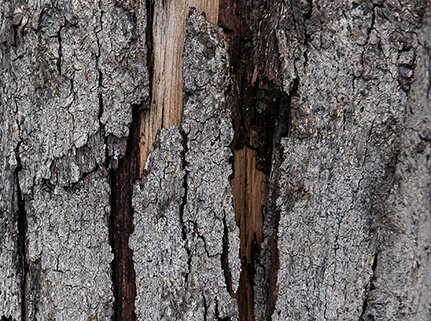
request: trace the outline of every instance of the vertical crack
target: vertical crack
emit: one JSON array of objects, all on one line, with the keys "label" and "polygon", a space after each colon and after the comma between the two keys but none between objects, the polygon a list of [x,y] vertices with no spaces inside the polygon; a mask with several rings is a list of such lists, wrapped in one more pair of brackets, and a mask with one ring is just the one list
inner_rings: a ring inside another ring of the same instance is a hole
[{"label": "vertical crack", "polygon": [[427,93],[427,98],[431,97],[430,96],[431,88],[431,55],[429,52],[428,55],[428,73],[429,77],[428,75]]},{"label": "vertical crack", "polygon": [[228,232],[228,228],[226,222],[226,217],[223,217],[223,225],[224,229],[223,238],[223,248],[221,256],[221,265],[224,273],[225,281],[228,292],[231,296],[233,296],[232,281],[232,277],[230,268],[229,263],[229,245]]},{"label": "vertical crack", "polygon": [[375,31],[376,13],[377,8],[382,8],[384,7],[383,3],[372,3],[370,23],[369,26],[366,31],[366,39],[364,44],[363,45],[363,49],[361,53],[361,57],[360,61],[362,66],[364,65],[364,60],[365,60],[364,56],[368,47],[370,46],[371,34],[374,29]]},{"label": "vertical crack", "polygon": [[56,61],[57,69],[60,76],[62,73],[61,67],[62,51],[62,39],[61,35],[62,29],[66,26],[62,24],[57,32],[58,46],[58,54],[57,63]]},{"label": "vertical crack", "polygon": [[114,255],[112,263],[113,283],[115,301],[113,321],[136,321],[135,308],[136,289],[135,278],[135,273],[133,261],[133,253],[129,246],[129,239],[134,229],[133,222],[133,209],[132,205],[133,189],[133,185],[139,174],[139,150],[140,128],[140,106],[134,105],[132,109],[132,118],[125,156],[119,160],[117,168],[111,170],[110,176],[111,194],[110,240]]},{"label": "vertical crack", "polygon": [[[110,169],[111,199],[110,234],[110,241],[114,254],[114,259],[112,263],[112,275],[115,301],[113,321],[136,321],[135,305],[136,293],[136,277],[133,259],[133,252],[129,247],[129,239],[134,230],[133,219],[134,212],[132,204],[133,192],[133,186],[135,182],[141,175],[145,164],[142,160],[143,147],[143,127],[146,113],[148,112],[152,97],[153,59],[154,55],[153,48],[153,30],[154,0],[146,0],[144,3],[147,15],[145,44],[147,51],[146,61],[149,78],[149,98],[140,104],[132,105],[132,121],[130,125],[128,138],[124,157],[118,161],[118,165]],[[103,75],[99,67],[100,51],[100,43],[97,37],[99,49],[97,60],[97,65],[99,73],[99,102],[100,106],[99,113],[99,120],[103,113],[103,106],[102,85]],[[102,21],[103,11],[101,11],[100,23],[102,29]],[[117,163],[113,160],[112,164]]]},{"label": "vertical crack", "polygon": [[21,290],[21,317],[22,321],[28,321],[28,296],[29,292],[28,287],[28,281],[29,267],[27,259],[27,243],[26,239],[27,227],[27,214],[25,208],[25,202],[22,193],[20,185],[19,177],[19,173],[22,169],[22,165],[19,153],[19,148],[21,144],[21,141],[19,141],[16,148],[15,153],[16,157],[17,165],[15,169],[16,189],[17,206],[18,236],[18,251],[20,255],[20,265],[22,277]]},{"label": "vertical crack", "polygon": [[280,265],[278,243],[278,234],[280,218],[280,212],[276,202],[278,195],[280,195],[280,188],[278,178],[280,176],[279,172],[282,161],[282,157],[281,138],[289,136],[291,129],[291,111],[292,97],[297,96],[297,92],[299,84],[298,78],[294,78],[292,86],[289,95],[283,92],[280,93],[278,114],[273,137],[272,158],[272,162],[271,172],[269,180],[269,193],[265,209],[265,220],[264,224],[265,238],[265,251],[259,259],[259,263],[263,265],[265,275],[259,285],[264,295],[264,302],[260,302],[266,307],[261,312],[265,317],[266,320],[271,320],[276,304],[278,296],[278,273]]},{"label": "vertical crack", "polygon": [[[231,181],[234,198],[234,206],[241,239],[240,254],[242,263],[239,289],[236,294],[239,308],[239,320],[255,320],[255,290],[259,291],[259,308],[264,308],[259,318],[264,314],[266,319],[271,319],[278,295],[277,282],[279,263],[278,238],[278,227],[280,214],[275,204],[278,193],[277,172],[282,160],[281,139],[288,136],[291,130],[291,107],[293,97],[298,96],[299,80],[298,75],[293,79],[289,93],[283,92],[280,57],[276,33],[282,9],[277,1],[265,1],[225,0],[221,2],[219,24],[224,29],[229,47],[230,59],[233,82],[228,99],[233,111],[233,120],[235,136],[232,145],[233,155],[233,173]],[[296,31],[301,42],[304,69],[308,62],[308,44],[310,37],[306,30],[306,21],[310,19],[313,13],[313,0],[307,0],[305,7],[296,1],[291,2],[292,19],[300,25]],[[265,236],[265,253],[261,253],[261,245]],[[264,271],[264,276],[256,274],[258,269]],[[264,222],[263,209],[266,213]]]},{"label": "vertical crack", "polygon": [[244,321],[254,320],[255,288],[256,268],[259,260],[261,244],[263,240],[263,209],[266,205],[274,142],[279,143],[281,137],[286,135],[289,120],[288,97],[281,91],[279,51],[275,33],[279,8],[274,2],[254,1],[250,4],[244,0],[224,0],[220,9],[219,24],[225,29],[227,43],[228,41],[233,83],[227,98],[233,111],[234,139],[231,147],[233,151],[233,174],[231,179],[237,223],[240,228],[240,246],[241,270],[239,287],[236,295],[239,311],[239,320]]},{"label": "vertical crack", "polygon": [[202,290],[201,292],[203,299],[204,315],[204,321],[207,321],[208,319],[208,307],[206,297],[204,292]]},{"label": "vertical crack", "polygon": [[365,315],[368,305],[369,297],[370,293],[374,288],[374,283],[376,275],[376,270],[378,259],[378,257],[379,251],[376,251],[373,261],[372,266],[372,274],[369,282],[366,289],[366,294],[365,294],[363,302],[361,316],[360,314],[359,320],[365,320]]},{"label": "vertical crack", "polygon": [[185,277],[185,282],[187,285],[188,281],[189,273],[191,269],[191,252],[188,246],[187,241],[187,231],[186,226],[184,220],[184,215],[185,207],[187,203],[188,191],[188,174],[186,156],[188,152],[187,138],[187,134],[182,130],[180,130],[182,137],[183,149],[181,157],[182,161],[182,166],[185,172],[183,180],[183,184],[184,192],[183,198],[179,208],[179,216],[180,222],[182,229],[182,237],[184,242],[184,246],[187,254],[188,259],[187,262],[188,272]]},{"label": "vertical crack", "polygon": [[99,35],[103,28],[103,20],[102,22],[104,12],[102,9],[101,1],[99,1],[99,5],[100,17],[99,16],[100,29],[95,32],[96,39],[96,43],[98,48],[95,59],[96,59],[96,69],[98,73],[98,90],[99,108],[98,117],[100,125],[100,126],[103,130],[104,126],[104,125],[101,120],[104,110],[103,94],[102,90],[103,86],[103,75],[102,70],[100,66],[101,46]]},{"label": "vertical crack", "polygon": [[[295,63],[295,76],[287,93],[280,90],[279,97],[278,113],[273,136],[271,177],[269,185],[270,193],[267,200],[265,226],[265,253],[260,261],[264,264],[265,276],[263,281],[260,285],[264,294],[264,302],[261,302],[265,310],[260,313],[267,320],[271,320],[276,307],[278,296],[278,272],[280,267],[280,263],[278,243],[278,234],[280,218],[280,212],[276,202],[279,195],[280,195],[279,176],[280,167],[283,161],[281,141],[282,137],[290,137],[292,129],[292,118],[291,111],[294,97],[298,97],[300,81],[298,71]],[[302,48],[303,62],[302,67],[304,72],[308,64],[308,60],[309,44],[311,40],[311,36],[307,28],[307,21],[313,18],[314,0],[307,0],[305,7],[301,7],[300,3],[296,1],[291,1],[291,18],[297,27],[294,32],[299,39]],[[288,204],[292,200],[287,200]]]},{"label": "vertical crack", "polygon": [[145,37],[147,52],[147,61],[146,61],[149,78],[149,97],[148,102],[149,100],[148,106],[151,102],[152,94],[153,87],[152,86],[153,81],[154,65],[154,60],[153,37],[153,31],[154,9],[154,0],[146,0],[145,4],[146,8],[147,21],[146,26],[146,37]]}]

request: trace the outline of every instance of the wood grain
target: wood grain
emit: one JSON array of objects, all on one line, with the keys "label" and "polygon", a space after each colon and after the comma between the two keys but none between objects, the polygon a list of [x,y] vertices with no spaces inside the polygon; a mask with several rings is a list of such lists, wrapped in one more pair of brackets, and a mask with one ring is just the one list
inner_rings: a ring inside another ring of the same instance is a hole
[{"label": "wood grain", "polygon": [[265,173],[257,169],[257,159],[253,150],[245,146],[244,148],[234,151],[234,177],[231,181],[234,205],[237,223],[240,228],[240,255],[242,263],[242,268],[240,280],[240,286],[236,294],[238,303],[240,320],[254,320],[253,313],[253,291],[251,279],[252,277],[249,272],[253,262],[253,257],[262,242],[262,227],[263,221],[262,208],[265,204],[268,190],[267,187],[268,178]]},{"label": "wood grain", "polygon": [[182,114],[182,59],[184,40],[184,32],[187,15],[190,7],[194,7],[200,11],[205,12],[208,21],[216,24],[218,19],[219,7],[219,0],[185,0],[187,1],[170,0],[166,1],[158,0],[155,4],[153,22],[153,67],[152,98],[150,108],[142,115],[141,128],[142,137],[140,144],[140,171],[143,171],[147,157],[151,149],[158,131],[162,128],[167,128],[174,125],[179,126]]}]

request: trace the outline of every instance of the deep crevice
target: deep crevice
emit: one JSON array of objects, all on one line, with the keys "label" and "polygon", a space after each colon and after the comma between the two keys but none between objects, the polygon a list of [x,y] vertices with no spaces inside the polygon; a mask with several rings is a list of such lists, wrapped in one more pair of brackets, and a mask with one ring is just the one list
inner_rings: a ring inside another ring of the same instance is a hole
[{"label": "deep crevice", "polygon": [[275,30],[277,26],[279,9],[276,2],[272,1],[267,2],[258,0],[248,2],[244,0],[222,0],[220,6],[219,25],[224,29],[229,47],[230,60],[233,83],[228,92],[228,103],[233,110],[234,139],[231,146],[233,153],[233,174],[231,179],[237,223],[240,228],[240,245],[241,271],[239,287],[235,295],[239,310],[239,321],[254,321],[254,292],[256,268],[260,254],[260,249],[263,238],[263,209],[267,201],[268,184],[271,167],[274,141],[280,142],[280,137],[287,135],[289,121],[288,96],[282,92],[279,73],[281,69],[278,57],[278,44],[276,40]]},{"label": "deep crevice", "polygon": [[20,141],[17,145],[15,152],[16,157],[17,165],[15,169],[16,189],[17,212],[18,234],[18,249],[20,260],[20,265],[22,277],[21,284],[21,293],[22,297],[21,302],[21,317],[22,321],[26,321],[28,318],[28,298],[29,292],[28,285],[29,265],[27,259],[27,243],[26,239],[27,227],[27,214],[25,208],[25,202],[22,193],[20,185],[19,177],[19,173],[22,169],[22,165],[19,153]]},{"label": "deep crevice", "polygon": [[223,221],[224,232],[223,235],[223,248],[221,256],[221,265],[224,273],[225,281],[228,293],[232,296],[234,295],[232,287],[232,277],[230,268],[229,263],[229,245],[228,232],[228,228],[226,223],[226,219],[224,216]]},{"label": "deep crevice", "polygon": [[149,96],[147,106],[150,106],[151,102],[152,94],[152,90],[154,66],[154,60],[153,37],[153,31],[154,9],[154,0],[146,0],[145,4],[146,8],[147,19],[146,30],[146,37],[145,37],[147,52],[147,61],[146,61],[149,79]]},{"label": "deep crevice", "polygon": [[281,105],[278,117],[279,121],[276,125],[273,141],[272,165],[271,172],[270,191],[267,202],[266,209],[266,217],[265,224],[266,230],[270,231],[266,236],[266,260],[267,264],[266,269],[266,277],[264,285],[266,293],[265,297],[265,309],[264,314],[266,320],[272,320],[272,316],[274,312],[278,296],[278,287],[277,283],[280,264],[278,244],[278,233],[280,218],[280,212],[276,204],[276,199],[280,192],[279,182],[278,177],[280,177],[279,172],[282,161],[282,155],[281,138],[289,136],[291,129],[291,120],[292,98],[298,95],[299,78],[294,78],[292,86],[289,95],[283,93],[280,101]]},{"label": "deep crevice", "polygon": [[[133,217],[134,212],[132,204],[133,192],[133,185],[141,175],[141,152],[142,124],[145,112],[149,109],[151,103],[154,53],[153,48],[153,30],[154,0],[146,0],[144,3],[147,15],[145,46],[147,50],[146,62],[149,79],[149,98],[141,103],[132,105],[132,121],[130,125],[125,155],[117,164],[116,160],[109,161],[107,154],[107,165],[110,169],[111,198],[110,235],[110,241],[114,254],[114,259],[112,263],[112,275],[115,301],[113,321],[135,321],[136,278],[133,260],[133,252],[129,247],[129,239],[134,230]],[[102,94],[100,90],[99,99],[99,121],[102,116],[104,107]],[[99,69],[99,90],[102,89],[103,73]],[[102,10],[100,22],[102,26]],[[100,55],[100,43],[99,48],[98,59]]]},{"label": "deep crevice", "polygon": [[182,238],[184,242],[184,246],[187,254],[188,259],[187,262],[188,272],[185,276],[185,282],[187,285],[188,281],[189,274],[191,267],[191,252],[187,244],[187,229],[184,220],[184,213],[185,207],[187,203],[188,191],[188,184],[187,182],[188,178],[188,174],[186,158],[187,152],[188,152],[187,137],[186,133],[180,128],[180,133],[182,137],[183,148],[181,157],[182,159],[182,166],[185,172],[183,180],[183,184],[184,192],[183,198],[179,208],[179,216],[180,222],[182,229]]},{"label": "deep crevice", "polygon": [[[278,238],[277,234],[280,215],[275,205],[275,198],[278,192],[277,180],[270,181],[270,175],[275,178],[282,160],[281,139],[288,136],[291,130],[291,112],[292,98],[298,96],[299,81],[298,74],[293,80],[288,94],[283,89],[278,43],[275,32],[281,19],[280,15],[281,9],[276,1],[221,0],[219,24],[224,29],[229,48],[233,84],[228,95],[228,101],[233,111],[234,139],[232,144],[234,171],[231,182],[234,196],[234,205],[241,236],[241,247],[240,251],[242,266],[239,289],[235,295],[239,305],[239,320],[254,320],[254,293],[256,268],[264,263],[265,280],[259,280],[258,286],[264,293],[265,318],[270,320],[274,311],[278,293],[277,280],[279,265]],[[305,4],[295,1],[291,2],[291,17],[299,27],[295,30],[303,48],[304,69],[308,62],[308,44],[311,38],[306,29],[306,21],[312,18],[314,4],[312,0],[308,0]],[[266,253],[260,253],[263,237],[266,243]],[[266,207],[266,216],[264,220],[263,211]]]},{"label": "deep crevice", "polygon": [[65,25],[61,25],[57,33],[58,43],[58,56],[56,64],[59,75],[63,74],[62,73],[61,67],[62,51],[62,41],[61,32]]},{"label": "deep crevice", "polygon": [[136,321],[135,306],[136,289],[135,278],[135,273],[133,261],[133,252],[129,247],[129,239],[134,230],[132,201],[133,193],[133,185],[139,175],[139,150],[140,128],[140,106],[134,105],[132,108],[132,124],[131,122],[126,152],[123,158],[119,160],[118,165],[115,169],[111,169],[110,175],[111,195],[111,212],[109,228],[111,246],[113,250],[114,256],[112,263],[112,268],[113,290],[115,299],[113,321]]},{"label": "deep crevice", "polygon": [[100,40],[98,34],[102,31],[103,27],[103,20],[102,22],[104,12],[101,6],[101,2],[99,1],[99,5],[100,15],[99,20],[100,26],[100,30],[95,31],[96,41],[97,46],[98,48],[95,59],[96,67],[95,65],[98,75],[98,95],[99,105],[98,118],[100,126],[104,132],[104,125],[101,120],[101,118],[104,112],[103,94],[102,90],[103,86],[103,75],[102,71],[100,67],[101,45]]},{"label": "deep crevice", "polygon": [[203,291],[201,291],[203,299],[204,315],[204,321],[207,321],[208,319],[208,307],[205,295]]}]

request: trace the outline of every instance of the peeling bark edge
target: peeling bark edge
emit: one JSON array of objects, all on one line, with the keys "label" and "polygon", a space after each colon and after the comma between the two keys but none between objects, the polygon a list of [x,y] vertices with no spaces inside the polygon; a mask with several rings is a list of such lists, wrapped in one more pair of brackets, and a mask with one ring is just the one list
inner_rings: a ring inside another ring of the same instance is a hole
[{"label": "peeling bark edge", "polygon": [[129,135],[125,155],[118,163],[118,167],[111,169],[110,175],[111,195],[111,215],[109,219],[109,225],[110,243],[115,256],[112,262],[112,274],[114,298],[115,297],[113,319],[115,321],[137,321],[135,306],[137,292],[136,285],[136,276],[133,259],[133,251],[130,249],[129,242],[130,237],[134,229],[133,217],[134,213],[132,202],[133,194],[133,186],[135,182],[141,175],[145,164],[140,164],[141,142],[141,127],[144,111],[151,105],[153,88],[153,70],[154,60],[153,37],[154,0],[145,0],[145,4],[147,18],[146,25],[145,45],[147,49],[146,61],[149,79],[149,93],[148,100],[138,105],[132,105],[132,121],[129,128]]}]

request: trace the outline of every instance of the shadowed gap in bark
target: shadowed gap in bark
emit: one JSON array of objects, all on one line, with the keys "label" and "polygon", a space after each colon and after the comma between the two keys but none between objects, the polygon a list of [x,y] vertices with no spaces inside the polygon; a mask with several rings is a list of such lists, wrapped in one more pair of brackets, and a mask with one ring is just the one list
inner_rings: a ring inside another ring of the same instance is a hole
[{"label": "shadowed gap in bark", "polygon": [[136,278],[133,261],[133,253],[129,246],[129,239],[134,230],[132,201],[133,193],[133,185],[137,178],[140,177],[144,168],[145,160],[142,163],[143,143],[143,124],[149,109],[144,108],[151,102],[152,92],[153,66],[154,59],[153,44],[153,34],[154,0],[145,0],[147,19],[146,29],[147,65],[150,85],[148,102],[144,102],[139,105],[132,105],[132,122],[129,129],[129,134],[125,156],[119,161],[117,166],[110,171],[111,194],[110,241],[114,254],[114,259],[112,263],[113,282],[115,302],[113,320],[120,321],[136,321],[135,307],[136,291]]},{"label": "shadowed gap in bark", "polygon": [[[254,320],[254,283],[255,269],[263,237],[263,216],[262,211],[267,201],[268,183],[274,145],[279,143],[281,137],[287,135],[288,109],[287,95],[282,92],[279,73],[280,66],[277,43],[274,32],[277,18],[275,1],[266,2],[259,0],[248,2],[241,0],[222,0],[220,10],[219,25],[224,28],[229,48],[233,81],[228,100],[233,112],[233,121],[235,134],[232,146],[234,157],[233,163],[234,171],[231,181],[237,222],[240,227],[240,253],[242,265],[239,288],[236,294],[239,310],[239,320]],[[255,28],[259,29],[260,41],[257,37]],[[277,247],[276,240],[273,245]],[[276,268],[273,273],[278,273]]]},{"label": "shadowed gap in bark", "polygon": [[119,160],[117,168],[111,170],[110,176],[111,194],[110,240],[114,255],[114,259],[112,263],[113,282],[115,302],[114,309],[114,320],[119,321],[136,321],[135,308],[136,287],[135,280],[135,273],[133,261],[133,253],[128,244],[130,235],[133,231],[133,210],[132,205],[133,185],[139,174],[139,149],[140,127],[140,106],[133,106],[133,114],[125,156]]},{"label": "shadowed gap in bark", "polygon": [[21,283],[21,317],[22,321],[27,320],[28,316],[28,297],[29,293],[28,288],[28,280],[29,268],[27,260],[27,244],[26,240],[27,226],[27,214],[25,210],[25,204],[23,196],[21,190],[19,178],[19,173],[22,169],[21,160],[19,154],[20,141],[16,148],[16,155],[17,165],[15,170],[16,188],[16,202],[18,226],[18,251],[20,254],[20,266],[22,278]]},{"label": "shadowed gap in bark", "polygon": [[376,277],[376,273],[377,261],[379,252],[377,251],[374,256],[374,259],[372,265],[372,275],[366,291],[366,294],[364,298],[363,303],[361,315],[360,314],[359,320],[364,320],[368,305],[369,297],[370,292],[374,289],[374,282]]}]

